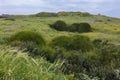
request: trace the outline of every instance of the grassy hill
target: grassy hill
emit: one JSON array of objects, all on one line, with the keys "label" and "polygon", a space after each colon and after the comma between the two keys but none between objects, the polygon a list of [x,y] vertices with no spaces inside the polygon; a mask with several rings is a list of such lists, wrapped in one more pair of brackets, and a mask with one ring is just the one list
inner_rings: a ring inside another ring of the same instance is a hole
[{"label": "grassy hill", "polygon": [[[97,77],[102,79],[103,80],[109,80],[107,76],[111,77],[110,70],[118,70],[120,67],[119,63],[120,59],[119,55],[120,35],[120,20],[119,18],[115,18],[102,15],[94,15],[89,13],[75,12],[63,12],[53,13],[44,12],[40,13],[32,15],[17,15],[5,16],[0,17],[0,45],[3,47],[8,46],[15,47],[15,49],[19,49],[20,46],[12,46],[13,44],[12,45],[8,43],[10,37],[18,32],[23,31],[31,31],[35,32],[39,34],[44,38],[46,43],[45,47],[39,48],[38,49],[39,45],[35,45],[35,47],[31,44],[33,49],[37,46],[38,52],[39,53],[36,52],[35,54],[38,54],[43,52],[43,54],[50,54],[50,57],[57,53],[61,53],[62,57],[67,55],[67,58],[65,57],[65,60],[72,60],[73,53],[74,54],[79,56],[79,58],[75,56],[75,59],[80,59],[80,60],[76,60],[75,64],[75,65],[73,66],[73,64],[71,68],[77,68],[75,67],[74,66],[78,64],[79,63],[82,63],[82,61],[88,61],[84,63],[90,68],[90,70],[86,70],[89,69],[83,66],[79,68],[81,68],[80,72],[76,72],[74,73],[78,79],[85,80],[89,80],[86,78],[87,79],[82,79],[80,75],[79,77],[76,73],[80,73],[87,74],[83,76],[93,76],[89,78],[92,78]],[[65,49],[59,48],[52,49],[50,42],[55,38],[61,36],[69,36],[67,37],[76,36],[74,35],[78,35],[87,36],[92,42],[96,41],[94,40],[107,41],[107,44],[101,43],[100,44],[98,43],[94,50],[87,52],[80,52],[79,50],[75,51],[69,51]],[[91,24],[92,32],[82,33],[77,32],[59,31],[56,30],[51,28],[49,25],[54,23],[59,20],[64,21],[68,26],[73,24],[74,23],[81,23],[83,22]],[[75,71],[73,70],[70,71],[74,71],[70,73],[64,71],[63,73],[69,75],[71,74]],[[66,79],[62,79],[54,78],[54,80],[68,80]],[[50,72],[50,75],[47,73],[49,77],[52,73],[53,76],[57,76],[55,74]],[[30,52],[29,49],[27,52],[31,55],[34,52]],[[6,64],[2,66],[9,66]],[[109,51],[112,49],[114,49],[113,51]],[[82,71],[82,67],[84,70],[86,71]],[[104,50],[105,50],[105,52],[101,52]],[[101,61],[105,62],[103,63],[103,65]],[[98,64],[102,64],[98,66],[97,67]],[[91,70],[94,68],[96,70]],[[19,80],[15,78],[14,80]],[[49,80],[45,78],[44,80]],[[31,60],[31,56],[30,55],[30,60]],[[116,78],[116,74],[115,73],[115,78]],[[116,80],[117,79],[112,79],[112,80]],[[19,43],[15,43],[15,45],[17,44]],[[2,54],[5,52],[1,52]],[[62,60],[64,60],[63,57],[62,58]],[[41,79],[37,79],[35,80],[39,80]],[[94,80],[98,80],[100,79],[96,79]],[[25,45],[24,43],[22,46]],[[77,64],[76,62],[78,61],[78,63]],[[29,44],[28,42],[27,47],[28,47],[28,43]],[[25,49],[26,47],[26,46],[24,47]],[[63,75],[62,73],[61,77]],[[58,52],[61,51],[63,52]],[[60,58],[61,60],[61,57],[59,57]],[[1,78],[1,73],[0,76]],[[118,74],[117,77],[118,79]],[[112,44],[112,48],[111,46]],[[69,54],[69,58],[68,56]]]},{"label": "grassy hill", "polygon": [[[3,36],[2,34],[6,35],[7,36],[8,36],[15,33],[16,32],[22,30],[30,30],[34,31],[39,32],[47,39],[45,40],[49,40],[54,37],[62,35],[75,35],[73,34],[85,35],[89,36],[91,39],[100,38],[104,39],[108,39],[112,42],[116,43],[116,45],[118,41],[119,42],[119,35],[120,27],[119,29],[120,22],[119,24],[120,19],[114,18],[103,16],[98,15],[88,16],[87,17],[75,15],[73,16],[66,16],[50,17],[45,17],[23,16],[10,16],[15,19],[15,21],[7,20],[6,20],[3,18],[0,19],[0,27],[1,25],[0,29],[1,33],[0,31],[1,36]],[[64,21],[69,25],[73,23],[87,22],[92,26],[93,30],[93,32],[87,33],[83,33],[81,34],[77,33],[65,32],[61,32],[51,29],[48,24],[54,23],[54,22],[58,20],[60,20]],[[48,33],[49,31],[49,35]]]}]

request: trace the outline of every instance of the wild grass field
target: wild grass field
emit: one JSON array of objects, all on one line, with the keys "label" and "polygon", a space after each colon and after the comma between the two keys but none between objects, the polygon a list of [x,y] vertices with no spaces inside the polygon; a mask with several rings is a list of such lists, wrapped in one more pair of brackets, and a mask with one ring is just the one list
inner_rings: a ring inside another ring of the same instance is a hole
[{"label": "wild grass field", "polygon": [[[120,19],[118,18],[114,18],[101,15],[95,15],[83,13],[79,13],[79,15],[75,13],[69,12],[70,13],[64,12],[60,13],[59,14],[58,12],[59,16],[53,15],[51,15],[51,13],[38,14],[30,15],[17,15],[5,16],[1,18],[0,19],[0,48],[1,46],[0,53],[0,79],[3,80],[120,80],[120,49],[119,51],[120,45]],[[67,30],[59,31],[50,27],[50,24],[54,24],[57,21],[61,21],[65,22],[67,26],[70,26],[75,23],[88,23],[91,27],[92,31],[88,32],[72,32]]]}]

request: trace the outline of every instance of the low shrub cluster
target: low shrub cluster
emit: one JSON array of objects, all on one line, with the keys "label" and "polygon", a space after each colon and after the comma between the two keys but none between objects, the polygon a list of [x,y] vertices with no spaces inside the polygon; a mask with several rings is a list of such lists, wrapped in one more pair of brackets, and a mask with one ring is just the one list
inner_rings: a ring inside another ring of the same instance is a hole
[{"label": "low shrub cluster", "polygon": [[38,33],[31,31],[21,31],[15,34],[16,35],[11,36],[10,41],[19,41],[28,42],[26,41],[35,42],[37,44],[44,45],[45,43],[45,42],[41,35]]},{"label": "low shrub cluster", "polygon": [[59,31],[63,31],[76,32],[82,33],[83,32],[91,32],[92,30],[91,26],[89,25],[91,24],[85,23],[73,23],[72,25],[68,26],[67,25],[64,21],[58,20],[59,21],[54,22],[56,23],[50,24],[50,27],[54,29]]},{"label": "low shrub cluster", "polygon": [[56,38],[52,40],[51,44],[53,47],[57,47],[56,46],[64,48],[68,50],[78,50],[82,52],[91,51],[89,50],[93,49],[93,45],[89,38],[84,36],[76,35],[75,36],[71,36],[71,37],[64,36],[56,37]]},{"label": "low shrub cluster", "polygon": [[9,41],[8,42],[14,46],[19,46],[23,49],[24,48],[26,48],[26,50],[31,52],[32,50],[33,52],[34,48],[38,47],[36,46],[41,46],[41,47],[45,45],[45,41],[41,35],[39,33],[31,31],[22,31],[18,32],[10,37]]},{"label": "low shrub cluster", "polygon": [[67,24],[63,21],[59,20],[57,21],[53,24],[50,24],[50,27],[59,31],[63,31],[67,30]]},{"label": "low shrub cluster", "polygon": [[[83,72],[83,64],[86,65],[88,65],[88,60],[87,63],[84,61],[85,62],[81,62],[85,59],[81,58],[84,56],[80,57],[80,53],[83,53],[89,51],[93,49],[93,45],[91,41],[90,41],[88,37],[80,36],[81,35],[77,35],[75,36],[70,37],[66,36],[62,36],[54,38],[50,43],[49,46],[46,47],[46,46],[42,48],[40,47],[36,49],[33,53],[33,55],[42,56],[44,56],[48,61],[53,62],[57,59],[61,59],[66,61],[65,62],[63,66],[63,69],[66,69],[62,71],[66,74],[69,74],[74,73],[76,76],[77,74],[75,73],[80,72],[79,73]],[[74,56],[77,55],[77,57]],[[89,67],[90,66],[86,67],[89,68]],[[80,65],[81,63],[81,67]],[[86,69],[85,67],[84,69]],[[79,53],[76,53],[77,52]],[[74,66],[75,65],[77,66]]]},{"label": "low shrub cluster", "polygon": [[87,23],[75,23],[70,26],[70,30],[68,31],[75,32],[80,32],[78,33],[87,32],[91,32],[92,31],[91,26]]}]

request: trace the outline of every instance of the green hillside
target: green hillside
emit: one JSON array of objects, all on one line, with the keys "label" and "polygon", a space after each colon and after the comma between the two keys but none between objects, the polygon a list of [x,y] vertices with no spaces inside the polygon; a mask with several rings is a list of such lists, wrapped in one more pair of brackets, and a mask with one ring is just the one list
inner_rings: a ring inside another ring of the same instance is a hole
[{"label": "green hillside", "polygon": [[[84,16],[73,15],[75,16],[66,16],[50,17],[42,17],[26,16],[10,16],[15,19],[15,20],[16,21],[6,20],[3,18],[0,19],[0,32],[1,36],[3,36],[2,34],[6,35],[7,36],[8,36],[18,31],[23,30],[30,30],[34,31],[39,32],[47,39],[45,40],[49,40],[54,37],[62,35],[75,35],[73,34],[85,35],[89,36],[91,39],[100,38],[104,39],[108,39],[113,42],[115,43],[119,42],[119,31],[120,31],[119,27],[120,23],[119,24],[120,19],[107,17],[105,16],[96,15],[84,17]],[[92,27],[93,28],[93,32],[80,34],[78,33],[61,32],[51,29],[48,24],[54,23],[54,22],[58,20],[62,20],[64,21],[69,25],[73,23],[78,23],[85,22],[89,23]],[[48,33],[49,31],[49,35]]]},{"label": "green hillside", "polygon": [[[0,43],[1,49],[0,60],[0,66],[3,65],[0,69],[0,76],[1,80],[71,80],[69,79],[74,80],[72,79],[79,80],[119,80],[120,78],[120,49],[119,51],[120,45],[120,20],[119,18],[115,18],[102,15],[94,15],[89,13],[77,12],[63,12],[53,13],[45,12],[41,12],[41,13],[30,15],[1,15],[0,18]],[[91,26],[91,31],[89,32],[73,32],[68,30],[69,26],[70,28],[73,23],[87,23]],[[55,29],[50,27],[50,24],[54,24],[57,21],[62,21],[66,23],[67,29],[62,31],[59,31]],[[47,67],[51,67],[56,68],[57,64],[61,64],[62,60],[63,61],[63,65],[61,65],[61,68],[57,68],[60,71],[54,72],[54,69],[45,71],[44,75],[41,73],[37,71],[41,68],[46,69]],[[15,69],[19,69],[19,72],[18,70],[9,76],[9,74],[4,72],[3,70],[7,71],[9,67],[11,62]],[[21,51],[20,56],[19,52],[14,56],[14,52],[10,52],[8,51],[12,48],[14,48],[14,50],[18,50]],[[31,76],[28,73],[27,76],[23,76],[23,74],[19,75],[21,72],[22,74],[25,67],[27,69],[25,73],[30,72]],[[18,60],[19,63],[20,60],[20,64],[15,65],[16,61],[11,61],[15,59],[14,58]],[[26,62],[24,64],[24,60],[19,59],[19,56],[24,59],[29,62]],[[26,52],[27,56],[25,55],[21,56],[21,52],[22,53]],[[60,60],[60,62],[56,63],[54,62],[58,60]],[[18,75],[19,76],[24,79],[18,79]],[[33,62],[34,58],[37,62]],[[28,69],[33,70],[31,71],[27,71]],[[23,33],[26,31],[28,31],[27,33]],[[5,47],[9,47],[8,46],[11,48],[5,48]],[[6,54],[5,56],[2,54]],[[11,60],[9,63],[9,59]],[[34,65],[37,65],[38,62],[38,66]],[[33,78],[38,77],[35,79]],[[7,68],[4,67],[7,66]],[[27,63],[28,65],[25,64]]]}]

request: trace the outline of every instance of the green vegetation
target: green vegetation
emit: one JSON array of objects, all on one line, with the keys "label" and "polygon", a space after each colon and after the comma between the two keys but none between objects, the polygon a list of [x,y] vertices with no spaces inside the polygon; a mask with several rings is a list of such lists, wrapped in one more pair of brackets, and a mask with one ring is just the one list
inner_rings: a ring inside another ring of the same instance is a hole
[{"label": "green vegetation", "polygon": [[74,32],[80,32],[78,33],[87,32],[91,32],[92,31],[91,26],[87,23],[75,23],[71,25],[69,31]]},{"label": "green vegetation", "polygon": [[[62,80],[60,79],[65,80],[74,80],[72,75],[63,75],[61,71],[60,70],[63,63],[63,61],[57,61],[52,64],[47,61],[43,58],[42,57],[35,59],[27,55],[27,53],[24,53],[20,51],[18,51],[13,48],[10,49],[8,46],[7,48],[3,49],[0,50],[0,80],[22,80],[20,79],[25,80]],[[16,53],[18,54],[13,54]]]},{"label": "green vegetation", "polygon": [[57,80],[120,80],[120,49],[119,51],[120,45],[120,23],[120,19],[116,18],[113,18],[101,15],[93,15],[88,13],[76,12],[63,12],[53,13],[44,12],[36,14],[26,16],[20,15],[14,15],[0,16],[0,76],[1,80]]},{"label": "green vegetation", "polygon": [[39,17],[55,17],[59,16],[55,13],[43,12],[37,14],[34,16]]},{"label": "green vegetation", "polygon": [[10,44],[13,46],[18,46],[22,48],[22,49],[25,48],[28,50],[26,51],[30,51],[30,52],[34,50],[34,48],[38,47],[36,46],[41,46],[41,47],[45,45],[45,41],[41,35],[39,33],[31,31],[21,31],[19,32],[18,32],[11,36],[8,42]]},{"label": "green vegetation", "polygon": [[50,24],[50,27],[59,31],[66,31],[67,30],[67,26],[65,22],[63,21],[59,21],[61,20],[57,21],[53,24]]},{"label": "green vegetation", "polygon": [[91,50],[93,47],[92,43],[88,37],[77,35],[69,37],[65,36],[61,36],[56,38],[52,40],[51,45],[53,45],[53,47],[58,46],[58,47],[62,47],[68,50],[79,50],[83,52]]},{"label": "green vegetation", "polygon": [[20,32],[19,32],[14,35],[10,37],[10,41],[19,41],[28,42],[26,41],[34,42],[39,45],[44,45],[45,43],[44,39],[41,37],[41,35],[35,32],[31,31],[22,31]]},{"label": "green vegetation", "polygon": [[57,17],[61,16],[59,17],[64,16],[78,16],[85,17],[94,16],[92,14],[85,12],[61,12],[55,13],[45,12],[41,12],[37,14],[34,16],[39,17]]},{"label": "green vegetation", "polygon": [[52,28],[58,31],[63,31],[76,32],[82,33],[83,32],[91,32],[92,30],[90,24],[86,23],[73,23],[73,24],[69,26],[63,21],[59,20],[54,23],[52,24],[49,24],[51,28]]}]

